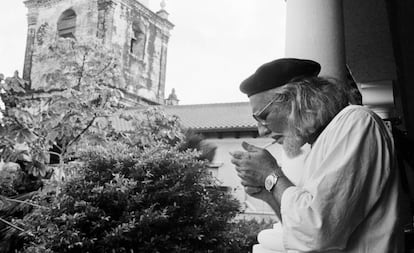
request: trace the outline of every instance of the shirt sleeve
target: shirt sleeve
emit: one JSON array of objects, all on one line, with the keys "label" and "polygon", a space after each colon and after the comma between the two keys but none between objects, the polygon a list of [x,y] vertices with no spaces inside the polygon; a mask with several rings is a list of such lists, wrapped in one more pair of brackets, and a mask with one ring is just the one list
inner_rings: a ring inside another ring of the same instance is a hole
[{"label": "shirt sleeve", "polygon": [[318,161],[309,164],[318,166],[308,168],[309,172],[302,187],[289,187],[283,194],[281,202],[281,212],[283,223],[283,235],[284,247],[289,250],[312,251],[338,250],[346,248],[347,241],[359,224],[363,222],[382,194],[390,174],[390,167],[392,163],[393,149],[392,139],[387,133],[386,129],[379,118],[366,110],[352,110],[340,116],[333,124],[327,127],[315,144]]}]

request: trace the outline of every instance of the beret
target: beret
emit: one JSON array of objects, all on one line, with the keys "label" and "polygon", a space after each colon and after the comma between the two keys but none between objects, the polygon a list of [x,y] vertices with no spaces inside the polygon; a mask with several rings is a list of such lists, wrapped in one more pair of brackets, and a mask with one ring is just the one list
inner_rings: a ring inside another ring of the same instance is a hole
[{"label": "beret", "polygon": [[282,58],[264,64],[257,69],[256,72],[243,81],[240,85],[240,90],[249,96],[284,85],[294,80],[306,77],[313,77],[318,75],[321,69],[320,64],[311,60],[291,58]]}]

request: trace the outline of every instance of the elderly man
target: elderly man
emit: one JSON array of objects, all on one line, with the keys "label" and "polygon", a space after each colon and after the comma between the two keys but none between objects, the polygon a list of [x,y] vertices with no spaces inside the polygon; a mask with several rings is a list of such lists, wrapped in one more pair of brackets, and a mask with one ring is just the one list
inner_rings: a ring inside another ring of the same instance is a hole
[{"label": "elderly man", "polygon": [[395,165],[393,140],[388,129],[377,115],[368,109],[357,105],[349,105],[352,99],[343,86],[335,81],[317,77],[320,71],[320,65],[314,61],[297,59],[279,59],[263,65],[240,85],[240,90],[248,95],[254,116],[258,123],[258,131],[261,136],[267,135],[283,146],[283,150],[290,158],[300,154],[302,145],[309,142],[311,149],[305,158],[301,181],[295,186],[285,175],[275,158],[266,150],[244,142],[242,146],[244,150],[232,153],[232,162],[235,166],[246,192],[253,197],[264,200],[272,207],[282,223],[283,250],[294,250],[302,252],[402,252],[403,236],[398,217],[399,181]]}]

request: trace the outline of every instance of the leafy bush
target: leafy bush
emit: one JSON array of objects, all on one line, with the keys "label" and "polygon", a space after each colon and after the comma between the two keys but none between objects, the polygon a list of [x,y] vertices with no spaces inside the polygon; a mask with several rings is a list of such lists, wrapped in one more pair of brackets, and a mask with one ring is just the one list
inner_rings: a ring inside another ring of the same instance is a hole
[{"label": "leafy bush", "polygon": [[48,208],[38,209],[17,223],[31,232],[26,233],[29,243],[24,247],[24,252],[110,252],[131,252],[200,252],[217,251],[228,246],[227,240],[223,240],[229,232],[231,221],[239,211],[239,203],[227,192],[223,192],[214,182],[207,171],[207,161],[201,159],[205,156],[192,148],[202,146],[207,154],[211,154],[215,148],[200,144],[202,140],[190,134],[186,136],[176,117],[168,117],[158,110],[150,109],[134,120],[135,131],[127,133],[109,133],[107,141],[99,145],[86,145],[76,156],[82,158],[84,165],[79,170],[81,174],[65,184],[58,194],[44,194],[38,197],[38,203]]},{"label": "leafy bush", "polygon": [[174,147],[162,145],[142,150],[114,142],[111,149],[96,149],[85,152],[86,164],[83,175],[67,183],[60,193],[50,201],[48,195],[39,198],[39,203],[48,207],[37,210],[20,221],[20,226],[25,226],[33,235],[31,245],[36,242],[37,246],[26,246],[23,252],[37,252],[40,247],[55,252],[112,252],[112,248],[119,252],[153,252],[205,252],[225,248],[227,243],[224,239],[230,228],[230,221],[238,212],[239,204],[229,193],[221,191],[214,186],[206,170],[206,163],[196,159],[197,153],[193,151],[180,152]]},{"label": "leafy bush", "polygon": [[258,221],[255,219],[250,220],[244,219],[239,219],[241,220],[236,220],[230,224],[231,227],[226,239],[228,243],[228,247],[227,253],[238,253],[236,252],[245,253],[252,252],[252,246],[258,243],[257,238],[258,233],[262,230],[272,228],[274,222],[270,220],[269,222],[264,220]]}]

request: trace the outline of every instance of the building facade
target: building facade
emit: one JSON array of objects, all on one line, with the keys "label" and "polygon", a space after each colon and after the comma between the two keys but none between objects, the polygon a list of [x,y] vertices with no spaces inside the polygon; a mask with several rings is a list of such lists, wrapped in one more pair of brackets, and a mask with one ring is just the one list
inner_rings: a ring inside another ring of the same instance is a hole
[{"label": "building facade", "polygon": [[[165,4],[156,14],[148,8],[148,1],[126,0],[26,0],[25,4],[28,9],[28,28],[26,52],[24,65],[23,78],[31,82],[31,88],[35,90],[39,88],[39,74],[43,68],[42,64],[51,64],[36,60],[35,56],[43,40],[47,39],[52,40],[60,37],[81,40],[96,39],[112,50],[120,62],[121,77],[117,87],[123,94],[124,104],[129,105],[151,105],[164,103],[165,78],[168,41],[173,24],[168,21],[168,13],[164,10]],[[45,34],[45,28],[52,32]],[[41,38],[46,35],[50,38]]]}]

